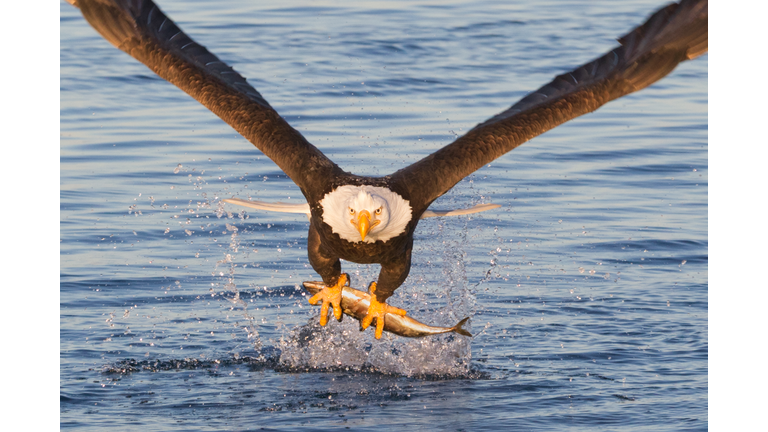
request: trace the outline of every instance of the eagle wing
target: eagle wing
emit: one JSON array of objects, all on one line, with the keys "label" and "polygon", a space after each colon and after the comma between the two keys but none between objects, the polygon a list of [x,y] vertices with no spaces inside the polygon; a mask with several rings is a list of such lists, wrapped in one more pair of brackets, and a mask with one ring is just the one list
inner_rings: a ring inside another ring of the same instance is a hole
[{"label": "eagle wing", "polygon": [[318,182],[312,180],[342,173],[341,169],[286,122],[252,86],[241,75],[187,35],[150,0],[67,0],[80,8],[85,19],[108,41],[144,64],[161,77],[180,88],[205,106],[235,129],[272,160],[301,188],[308,200],[321,198],[324,192]]},{"label": "eagle wing", "polygon": [[593,111],[609,101],[642,89],[669,74],[679,63],[707,52],[708,40],[708,0],[683,0],[677,4],[672,4],[657,11],[644,23],[619,39],[620,46],[593,61],[557,77],[551,82],[525,97],[505,111],[479,124],[457,140],[434,153],[392,175],[391,179],[409,191],[415,215],[424,210],[437,198],[445,193],[466,176],[529,140],[571,119]]}]

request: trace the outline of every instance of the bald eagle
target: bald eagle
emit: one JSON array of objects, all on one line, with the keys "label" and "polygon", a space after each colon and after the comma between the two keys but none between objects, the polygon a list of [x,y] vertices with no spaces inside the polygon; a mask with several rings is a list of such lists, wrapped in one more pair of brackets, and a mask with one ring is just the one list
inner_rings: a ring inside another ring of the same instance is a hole
[{"label": "bald eagle", "polygon": [[407,167],[383,177],[360,176],[344,171],[288,124],[242,76],[188,36],[150,0],[68,0],[105,39],[193,97],[234,128],[280,167],[300,188],[308,203],[296,206],[245,201],[233,199],[228,202],[270,210],[306,213],[310,220],[307,246],[309,261],[327,287],[309,299],[312,304],[322,303],[320,323],[326,326],[329,308],[340,320],[342,289],[348,282],[348,276],[342,272],[340,259],[361,263],[381,263],[380,276],[368,286],[371,297],[368,312],[361,322],[363,329],[376,320],[376,339],[381,337],[387,312],[404,316],[405,310],[388,305],[386,301],[405,280],[410,271],[414,232],[420,219],[425,217],[487,210],[494,205],[438,214],[427,209],[432,203],[468,175],[534,137],[578,116],[594,111],[607,102],[644,88],[669,74],[680,63],[708,52],[708,4],[706,0],[684,0],[658,10],[648,20],[619,39],[619,46],[594,60],[559,76],[499,114],[479,124],[452,143]]}]

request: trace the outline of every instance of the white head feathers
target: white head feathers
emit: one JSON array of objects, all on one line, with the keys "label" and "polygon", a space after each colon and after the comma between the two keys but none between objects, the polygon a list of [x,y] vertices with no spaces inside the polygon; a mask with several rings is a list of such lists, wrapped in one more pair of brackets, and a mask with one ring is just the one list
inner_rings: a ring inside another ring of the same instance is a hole
[{"label": "white head feathers", "polygon": [[373,186],[355,186],[348,185],[339,187],[326,195],[320,202],[323,209],[323,221],[331,227],[333,232],[339,235],[342,239],[355,243],[363,241],[360,233],[355,224],[350,222],[350,218],[366,210],[371,216],[371,228],[364,241],[369,244],[379,240],[384,242],[403,233],[412,216],[412,210],[408,202],[395,192],[385,188]]}]

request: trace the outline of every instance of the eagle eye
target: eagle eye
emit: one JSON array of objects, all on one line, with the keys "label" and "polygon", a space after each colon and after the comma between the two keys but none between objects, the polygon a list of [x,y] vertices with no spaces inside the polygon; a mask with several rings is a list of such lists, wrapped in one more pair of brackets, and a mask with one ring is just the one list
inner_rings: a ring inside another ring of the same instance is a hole
[{"label": "eagle eye", "polygon": [[375,212],[376,215],[380,215],[382,213],[382,209],[380,206]]}]

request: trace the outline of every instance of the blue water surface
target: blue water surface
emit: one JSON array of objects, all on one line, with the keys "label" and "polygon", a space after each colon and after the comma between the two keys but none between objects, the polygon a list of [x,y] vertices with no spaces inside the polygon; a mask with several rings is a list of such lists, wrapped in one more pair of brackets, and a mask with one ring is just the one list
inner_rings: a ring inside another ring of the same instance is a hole
[{"label": "blue water surface", "polygon": [[[390,301],[420,321],[449,326],[468,315],[473,339],[452,335],[410,340],[387,334],[379,342],[350,319],[318,327],[318,308],[308,305],[300,281],[320,279],[308,263],[305,247],[308,224],[305,216],[244,210],[220,202],[227,197],[302,203],[301,192],[269,159],[199,103],[102,39],[72,6],[62,1],[60,63],[60,426],[85,430],[312,430],[316,428],[370,430],[406,425],[414,430],[703,430],[708,428],[708,56],[681,65],[666,79],[542,135],[476,172],[435,203],[437,210],[497,202],[502,208],[477,215],[424,220],[418,227],[411,275]],[[613,49],[617,39],[661,6],[661,2],[484,1],[282,2],[164,0],[158,4],[187,33],[241,73],[296,128],[342,168],[358,174],[384,176],[429,154],[561,73]],[[378,275],[377,267],[344,262],[353,286],[364,287]]]}]

